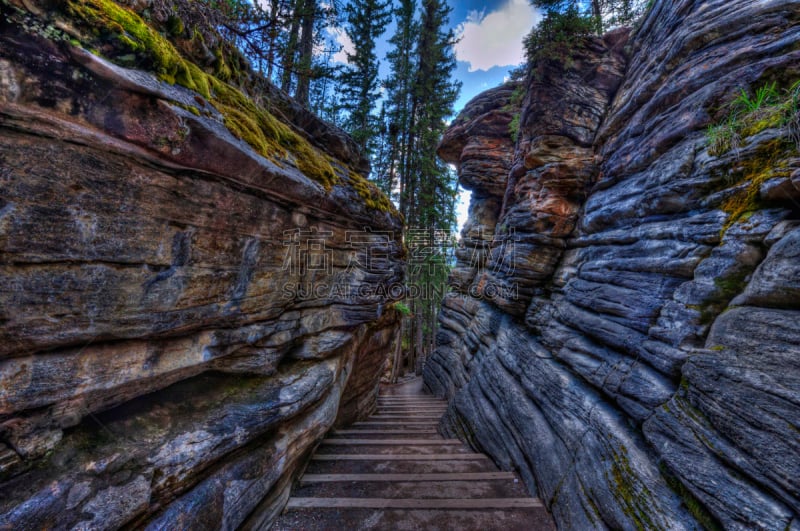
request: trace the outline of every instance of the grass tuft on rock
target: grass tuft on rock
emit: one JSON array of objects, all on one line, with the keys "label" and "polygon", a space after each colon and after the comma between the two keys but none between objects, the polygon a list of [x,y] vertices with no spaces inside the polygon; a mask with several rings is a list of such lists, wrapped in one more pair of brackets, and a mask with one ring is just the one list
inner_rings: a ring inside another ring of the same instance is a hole
[{"label": "grass tuft on rock", "polygon": [[722,123],[709,126],[706,135],[710,155],[720,156],[730,151],[737,151],[744,140],[770,128],[788,127],[790,134],[800,150],[800,80],[790,88],[782,93],[776,87],[776,83],[766,84],[756,89],[752,96],[743,88],[730,105],[731,110],[728,116]]}]

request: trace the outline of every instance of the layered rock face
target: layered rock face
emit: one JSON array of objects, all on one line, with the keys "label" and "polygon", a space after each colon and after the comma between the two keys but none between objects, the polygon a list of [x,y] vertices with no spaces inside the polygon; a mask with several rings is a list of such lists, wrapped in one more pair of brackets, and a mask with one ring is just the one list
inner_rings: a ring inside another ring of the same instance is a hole
[{"label": "layered rock face", "polygon": [[491,156],[506,161],[485,165],[478,179],[473,169],[484,155],[469,149],[472,136],[460,134],[467,119],[475,137],[496,132],[496,112],[514,113],[500,97],[493,106],[479,99],[468,107],[442,145],[442,156],[469,172],[462,184],[493,192],[474,195],[471,213],[485,212],[472,223],[495,225],[485,263],[461,261],[455,282],[442,310],[439,345],[423,371],[427,387],[451,401],[442,428],[492,455],[504,467],[519,470],[530,490],[545,500],[562,529],[800,529],[800,298],[798,294],[800,223],[799,160],[793,125],[774,121],[747,130],[730,150],[710,148],[706,127],[725,118],[740,88],[753,89],[774,82],[785,88],[800,78],[800,8],[796,2],[696,1],[656,2],[632,37],[618,31],[580,46],[569,60],[535,65],[522,102],[519,139],[512,151],[510,138]]},{"label": "layered rock face", "polygon": [[[16,6],[4,2],[0,43],[0,441],[0,527],[4,529],[110,529],[129,526],[157,529],[254,528],[268,525],[288,496],[288,487],[328,428],[369,415],[374,408],[380,374],[397,332],[398,315],[391,307],[390,286],[402,281],[400,222],[355,172],[364,165],[350,139],[283,100],[277,102],[295,122],[278,130],[295,144],[266,158],[230,132],[231,106],[219,105],[221,84],[207,97],[142,71],[122,68],[75,44],[76,27],[27,2]],[[321,183],[302,153],[329,164],[332,172]]]}]

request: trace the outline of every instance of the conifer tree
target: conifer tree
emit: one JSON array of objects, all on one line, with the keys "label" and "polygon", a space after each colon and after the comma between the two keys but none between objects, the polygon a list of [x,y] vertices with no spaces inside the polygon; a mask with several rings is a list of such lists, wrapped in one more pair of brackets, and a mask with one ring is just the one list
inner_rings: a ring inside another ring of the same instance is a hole
[{"label": "conifer tree", "polygon": [[396,32],[389,41],[390,49],[386,56],[391,68],[390,76],[384,83],[386,90],[386,99],[384,106],[383,138],[388,146],[386,160],[381,166],[382,173],[378,177],[379,182],[383,182],[386,191],[392,193],[397,192],[396,196],[399,200],[401,213],[407,213],[403,198],[405,194],[407,172],[405,167],[408,150],[407,141],[411,127],[411,103],[412,89],[415,78],[416,65],[414,53],[415,39],[418,32],[418,23],[415,17],[416,7],[416,0],[401,0],[394,13],[397,26]]},{"label": "conifer tree", "polygon": [[319,6],[317,0],[304,0],[302,3],[302,10],[299,14],[300,24],[301,31],[298,50],[299,54],[298,61],[296,65],[297,83],[294,96],[299,103],[307,107],[309,106],[310,85],[313,77],[314,44],[316,37],[315,26],[319,13]]},{"label": "conifer tree", "polygon": [[346,23],[345,29],[354,46],[354,53],[347,52],[348,65],[341,73],[340,78],[344,109],[348,114],[346,128],[364,153],[371,156],[375,147],[375,137],[378,131],[377,119],[374,113],[377,101],[380,95],[378,77],[380,63],[375,53],[376,41],[382,34],[391,16],[391,0],[352,0],[344,7]]},{"label": "conifer tree", "polygon": [[613,27],[630,23],[645,10],[647,4],[646,0],[530,0],[533,5],[544,10],[547,17],[552,21],[562,15],[568,15],[574,20],[576,15],[582,17],[590,23],[596,33],[600,33]]},{"label": "conifer tree", "polygon": [[451,78],[456,65],[452,47],[455,41],[452,30],[447,30],[450,8],[441,0],[423,0],[418,21],[415,17],[415,1],[402,0],[396,12],[397,32],[391,39],[392,51],[388,57],[393,73],[386,82],[387,94],[385,136],[390,145],[386,162],[381,165],[389,174],[385,180],[392,189],[398,190],[400,210],[410,231],[406,238],[411,248],[407,280],[421,296],[410,301],[413,317],[405,325],[405,360],[395,360],[395,365],[402,362],[410,370],[419,369],[419,361],[433,348],[437,315],[448,273],[446,248],[439,246],[442,234],[449,233],[455,222],[456,179],[454,174],[435,154],[460,88]]}]

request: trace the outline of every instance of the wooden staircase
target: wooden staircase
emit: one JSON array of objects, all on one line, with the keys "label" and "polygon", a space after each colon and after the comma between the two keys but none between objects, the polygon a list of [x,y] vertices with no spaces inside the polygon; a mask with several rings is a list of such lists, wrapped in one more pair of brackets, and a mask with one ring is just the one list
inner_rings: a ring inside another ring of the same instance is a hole
[{"label": "wooden staircase", "polygon": [[435,429],[447,405],[444,401],[422,394],[420,381],[385,388],[379,397],[378,411],[372,417],[347,429],[334,431],[322,442],[305,474],[273,528],[281,531],[398,529],[519,530],[531,531],[556,529],[540,500],[529,497],[514,473],[499,471],[484,454],[474,453],[459,441],[442,438]]}]

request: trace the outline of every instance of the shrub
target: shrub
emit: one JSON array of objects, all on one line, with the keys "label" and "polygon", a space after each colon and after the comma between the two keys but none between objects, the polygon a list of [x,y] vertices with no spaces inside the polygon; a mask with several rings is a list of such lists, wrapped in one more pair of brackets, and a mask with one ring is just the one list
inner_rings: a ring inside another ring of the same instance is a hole
[{"label": "shrub", "polygon": [[513,118],[509,125],[509,133],[514,143],[517,143],[519,134],[520,122],[520,114],[516,113]]},{"label": "shrub", "polygon": [[569,58],[569,53],[579,38],[596,33],[597,28],[595,20],[590,16],[584,15],[574,4],[563,11],[548,10],[539,25],[526,37],[524,42],[527,56],[529,62],[535,64],[550,60],[565,61]]}]

